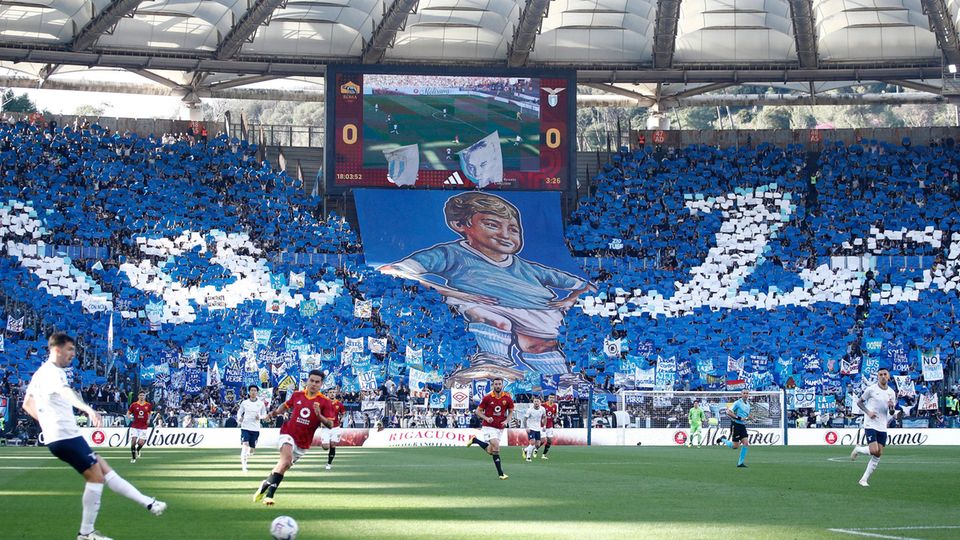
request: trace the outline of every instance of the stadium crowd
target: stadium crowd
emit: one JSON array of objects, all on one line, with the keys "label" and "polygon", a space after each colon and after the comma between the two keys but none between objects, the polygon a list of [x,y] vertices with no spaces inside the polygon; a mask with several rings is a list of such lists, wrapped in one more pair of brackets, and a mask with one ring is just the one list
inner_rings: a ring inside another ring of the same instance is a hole
[{"label": "stadium crowd", "polygon": [[[73,373],[75,384],[105,410],[119,412],[139,384],[150,387],[166,421],[226,426],[241,388],[250,383],[282,389],[312,367],[327,369],[356,412],[354,422],[396,424],[437,422],[434,410],[409,418],[360,409],[364,402],[411,400],[410,370],[431,374],[426,393],[444,393],[438,379],[461,368],[476,348],[474,337],[435,291],[380,274],[362,265],[359,239],[343,217],[322,215],[320,200],[304,193],[299,182],[258,159],[256,146],[221,134],[210,137],[113,133],[95,124],[62,127],[21,121],[0,125],[0,234],[6,255],[1,259],[4,394],[17,402],[27,377],[43,359],[44,336],[56,327],[77,334],[80,361]],[[599,174],[567,225],[567,244],[600,290],[567,312],[560,340],[572,371],[609,393],[636,385],[642,373],[673,365],[673,388],[687,390],[809,388],[835,399],[814,414],[819,425],[849,415],[850,400],[870,366],[884,365],[894,370],[904,418],[928,417],[937,424],[936,409],[955,419],[956,390],[924,377],[921,355],[937,353],[946,374],[955,373],[958,327],[960,150],[950,141],[924,146],[869,142],[859,145],[828,144],[813,155],[801,146],[622,150]],[[871,270],[854,293],[826,289],[829,280],[842,281],[850,266]],[[296,253],[321,254],[305,264],[285,262]],[[510,389],[528,395],[540,387],[523,380]],[[749,238],[730,224],[747,219]]]}]

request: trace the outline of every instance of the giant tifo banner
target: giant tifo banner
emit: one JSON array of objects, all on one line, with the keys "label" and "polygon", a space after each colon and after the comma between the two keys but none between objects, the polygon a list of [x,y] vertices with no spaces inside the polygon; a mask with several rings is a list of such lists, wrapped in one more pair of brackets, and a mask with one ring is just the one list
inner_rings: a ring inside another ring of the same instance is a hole
[{"label": "giant tifo banner", "polygon": [[426,191],[360,190],[355,192],[367,264],[387,274],[420,282],[424,286],[436,290],[464,317],[479,346],[466,367],[449,376],[455,383],[500,376],[513,381],[524,380],[527,373],[561,377],[570,374],[566,359],[557,342],[565,310],[572,306],[581,294],[593,290],[568,252],[563,237],[558,192],[514,192],[510,193]]}]

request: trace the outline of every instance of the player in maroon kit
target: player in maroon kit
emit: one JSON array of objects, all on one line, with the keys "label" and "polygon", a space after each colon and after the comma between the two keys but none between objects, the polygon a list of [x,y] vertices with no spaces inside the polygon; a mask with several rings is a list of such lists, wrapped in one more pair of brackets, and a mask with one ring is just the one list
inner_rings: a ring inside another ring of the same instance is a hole
[{"label": "player in maroon kit", "polygon": [[267,414],[267,419],[277,416],[288,410],[292,411],[290,418],[281,426],[279,440],[280,458],[270,475],[261,484],[254,496],[254,502],[262,502],[268,506],[274,504],[273,497],[286,472],[304,455],[310,447],[316,430],[321,424],[327,427],[333,426],[332,419],[336,414],[333,403],[320,392],[325,375],[320,370],[311,370],[304,391],[297,391],[284,403],[275,410]]},{"label": "player in maroon kit", "polygon": [[544,447],[541,459],[548,460],[547,454],[552,444],[552,440],[554,436],[554,427],[558,412],[558,407],[555,394],[550,394],[547,399],[547,402],[542,405],[545,410],[545,423],[544,438],[540,445]]},{"label": "player in maroon kit", "polygon": [[337,399],[339,393],[335,387],[329,390],[329,398],[333,404],[336,413],[332,419],[333,424],[331,428],[325,427],[321,427],[321,444],[323,449],[328,450],[328,462],[325,469],[332,470],[332,463],[336,454],[336,445],[340,442],[342,435],[341,419],[346,410],[344,404]]},{"label": "player in maroon kit", "polygon": [[146,390],[141,390],[138,394],[138,400],[130,405],[126,414],[132,421],[129,428],[129,439],[131,443],[131,463],[135,463],[140,456],[143,447],[147,441],[150,417],[152,412],[152,405],[146,401]]},{"label": "player in maroon kit", "polygon": [[472,436],[467,446],[477,444],[492,456],[495,465],[500,479],[504,480],[509,477],[503,473],[499,449],[501,440],[507,441],[507,426],[512,416],[514,408],[514,403],[511,396],[503,390],[504,382],[502,378],[497,377],[492,380],[492,392],[483,397],[475,413],[482,420],[482,436],[484,440],[480,440]]}]

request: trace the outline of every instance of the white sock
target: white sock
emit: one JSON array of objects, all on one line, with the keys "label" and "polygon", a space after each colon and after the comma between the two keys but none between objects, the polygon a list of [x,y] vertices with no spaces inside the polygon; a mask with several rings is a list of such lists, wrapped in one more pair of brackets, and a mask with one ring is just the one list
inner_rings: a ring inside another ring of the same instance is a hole
[{"label": "white sock", "polygon": [[856,446],[854,451],[858,454],[864,455],[868,455],[870,454],[869,447],[867,446]]},{"label": "white sock", "polygon": [[241,450],[241,462],[243,467],[246,467],[248,462],[249,448],[245,446],[243,446]]},{"label": "white sock", "polygon": [[868,481],[870,477],[879,464],[880,458],[873,456],[869,461],[866,468],[862,478],[863,481]]},{"label": "white sock", "polygon": [[533,444],[529,444],[525,449],[525,454],[526,452],[527,457],[531,457],[534,449],[535,448]]},{"label": "white sock", "polygon": [[82,520],[80,530],[80,534],[85,535],[95,531],[95,524],[100,506],[103,488],[103,484],[97,483],[87,482],[85,488],[82,498]]},{"label": "white sock", "polygon": [[155,499],[145,496],[131,484],[120,476],[114,471],[110,471],[104,478],[108,488],[115,492],[132,500],[145,507],[151,504]]}]

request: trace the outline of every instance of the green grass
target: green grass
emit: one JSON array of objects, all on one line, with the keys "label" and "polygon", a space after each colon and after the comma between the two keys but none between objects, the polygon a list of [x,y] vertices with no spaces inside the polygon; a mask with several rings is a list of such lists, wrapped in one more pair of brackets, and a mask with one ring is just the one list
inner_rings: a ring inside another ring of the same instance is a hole
[{"label": "green grass", "polygon": [[[383,151],[411,144],[420,144],[421,169],[446,170],[459,170],[459,161],[446,159],[446,148],[450,148],[454,154],[474,143],[495,130],[499,131],[505,170],[539,170],[539,120],[529,112],[521,122],[516,119],[516,106],[470,96],[401,96],[383,95],[364,97],[363,152],[364,167],[387,167]],[[399,134],[389,134],[390,126],[385,120],[388,113],[393,116],[390,124],[397,123]],[[524,142],[516,147],[513,140],[518,133]],[[444,119],[441,112],[446,107],[449,115]],[[460,144],[453,143],[454,136],[459,136]],[[380,105],[379,112],[374,110],[375,103]]]},{"label": "green grass", "polygon": [[[960,518],[956,504],[957,449],[944,447],[890,448],[867,489],[856,485],[866,461],[850,462],[843,448],[754,448],[748,457],[749,469],[734,468],[736,453],[724,448],[554,447],[549,461],[522,462],[518,448],[504,450],[504,466],[510,480],[497,480],[491,460],[477,448],[339,449],[334,471],[324,471],[325,453],[316,448],[288,474],[277,494],[277,506],[269,508],[251,503],[251,494],[276,460],[276,449],[260,449],[248,474],[239,472],[237,450],[146,450],[139,463],[130,465],[127,452],[112,449],[102,453],[121,474],[145,492],[168,501],[168,512],[160,518],[106,490],[97,527],[114,538],[266,539],[269,522],[278,515],[292,515],[301,525],[301,538],[358,537],[396,538],[400,537],[657,538],[859,538],[827,530],[876,527],[952,526],[956,528],[869,531],[886,536],[931,539],[960,537]],[[42,448],[0,448],[0,496],[5,538],[72,538],[79,526],[82,478]]]}]

